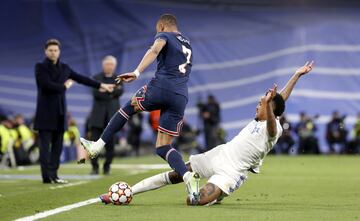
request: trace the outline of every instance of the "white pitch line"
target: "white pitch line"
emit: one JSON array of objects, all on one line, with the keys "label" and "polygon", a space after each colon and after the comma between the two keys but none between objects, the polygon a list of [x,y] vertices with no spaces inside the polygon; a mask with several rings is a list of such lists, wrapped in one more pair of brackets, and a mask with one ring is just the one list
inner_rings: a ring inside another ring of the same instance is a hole
[{"label": "white pitch line", "polygon": [[[93,198],[91,199],[72,204],[61,207],[55,209],[42,212],[29,216],[17,219],[14,221],[29,221],[36,220],[48,217],[57,214],[88,205],[95,203],[100,202],[100,198]],[[134,171],[135,174],[140,172],[139,170],[143,170],[142,172],[154,169],[169,169],[169,166],[166,164],[115,164],[111,166],[113,167],[111,168],[123,169],[134,169],[139,171]],[[65,188],[71,186],[79,185],[89,182],[87,181],[82,181],[84,182],[79,181],[79,182],[72,183],[64,185],[60,185],[55,187],[50,187],[50,189],[54,189]],[[71,165],[63,165],[62,167],[72,168],[73,167],[78,167],[77,165],[73,165],[69,164]],[[21,168],[24,169],[26,168]]]},{"label": "white pitch line", "polygon": [[21,218],[14,220],[17,221],[29,221],[41,219],[50,216],[60,213],[68,211],[74,209],[84,206],[99,202],[100,202],[100,199],[98,198],[94,198],[87,200],[72,204],[61,207],[55,209],[42,212],[38,213],[34,215]]},{"label": "white pitch line", "polygon": [[66,184],[61,185],[53,186],[50,187],[51,190],[60,189],[69,187],[81,185],[89,182],[87,181],[80,181],[78,182],[74,182]]},{"label": "white pitch line", "polygon": [[139,169],[141,170],[137,169],[135,170],[128,171],[130,172],[127,174],[132,175],[136,175],[148,172],[149,171],[151,170],[143,169]]},{"label": "white pitch line", "polygon": [[[130,169],[147,170],[164,169],[170,169],[169,165],[167,164],[113,164],[112,163],[111,168],[116,169]],[[65,164],[60,166],[63,168],[79,168],[79,165],[73,164]],[[90,169],[90,165],[84,165],[85,167],[89,167]]]},{"label": "white pitch line", "polygon": [[[115,164],[111,164],[111,168],[116,169],[142,169],[147,170],[147,169],[151,170],[160,169],[170,169],[169,165],[167,164],[125,164],[113,163]],[[86,168],[91,168],[91,165],[89,164],[82,165],[72,164],[61,164],[61,168],[75,169]],[[39,165],[32,165],[28,166],[21,166],[16,169],[23,171],[26,170],[31,170],[38,169],[39,167]]]}]

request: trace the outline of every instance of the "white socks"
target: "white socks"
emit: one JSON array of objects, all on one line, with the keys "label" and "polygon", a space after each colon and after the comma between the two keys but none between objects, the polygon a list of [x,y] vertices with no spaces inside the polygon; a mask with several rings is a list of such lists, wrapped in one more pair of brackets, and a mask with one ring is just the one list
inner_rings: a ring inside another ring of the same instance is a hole
[{"label": "white socks", "polygon": [[189,182],[187,181],[191,178],[192,174],[190,171],[189,171],[185,173],[183,177],[183,180],[185,184]]},{"label": "white socks", "polygon": [[133,186],[132,187],[132,191],[134,195],[140,193],[152,190],[157,189],[166,185],[171,184],[171,182],[169,178],[168,172],[163,172],[165,173],[158,174],[151,177],[145,179],[137,183]]},{"label": "white socks", "polygon": [[93,143],[92,147],[95,151],[100,152],[103,148],[105,146],[105,142],[100,138],[95,142]]}]

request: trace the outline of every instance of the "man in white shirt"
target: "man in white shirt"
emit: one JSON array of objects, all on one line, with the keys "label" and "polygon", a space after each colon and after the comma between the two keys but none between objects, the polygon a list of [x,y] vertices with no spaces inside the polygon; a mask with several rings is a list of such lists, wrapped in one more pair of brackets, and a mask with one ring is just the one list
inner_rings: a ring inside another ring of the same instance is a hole
[{"label": "man in white shirt", "polygon": [[[202,154],[192,155],[187,165],[189,170],[199,174],[201,178],[208,178],[207,182],[200,190],[200,199],[192,198],[187,198],[187,205],[210,205],[219,202],[224,196],[228,196],[242,185],[247,178],[248,172],[258,173],[263,159],[273,147],[282,133],[282,129],[279,120],[285,109],[285,102],[289,97],[296,83],[301,76],[311,71],[313,67],[313,62],[307,62],[304,66],[298,69],[288,82],[283,90],[277,94],[277,86],[275,83],[273,88],[268,90],[264,97],[262,96],[256,108],[256,118],[240,131],[240,133],[229,142],[218,146]],[[171,171],[153,176],[143,180],[133,186],[132,189],[134,195],[140,193],[151,190],[157,189],[166,185],[183,182],[183,178],[174,171]],[[111,202],[108,196],[105,194],[99,197],[105,203]]]}]

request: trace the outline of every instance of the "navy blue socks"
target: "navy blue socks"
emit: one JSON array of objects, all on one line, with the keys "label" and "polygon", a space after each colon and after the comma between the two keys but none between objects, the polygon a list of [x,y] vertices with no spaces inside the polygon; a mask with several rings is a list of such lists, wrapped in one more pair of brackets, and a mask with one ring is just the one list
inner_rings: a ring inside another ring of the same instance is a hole
[{"label": "navy blue socks", "polygon": [[179,152],[175,149],[170,146],[172,145],[164,145],[166,146],[162,146],[156,149],[156,153],[165,160],[167,161],[171,168],[175,170],[182,178],[187,171],[188,173],[188,170]]},{"label": "navy blue socks", "polygon": [[101,138],[105,143],[109,143],[113,137],[113,135],[117,132],[122,129],[126,122],[129,120],[130,116],[131,116],[136,113],[130,103],[129,101],[123,108],[119,109],[119,111],[114,114],[112,118],[109,122],[102,135],[101,134]]}]

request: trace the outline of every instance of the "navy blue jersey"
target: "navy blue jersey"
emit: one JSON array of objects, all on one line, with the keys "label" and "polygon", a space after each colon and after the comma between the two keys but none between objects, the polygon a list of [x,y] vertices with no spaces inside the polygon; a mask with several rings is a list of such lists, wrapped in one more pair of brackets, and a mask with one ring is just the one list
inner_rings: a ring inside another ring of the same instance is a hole
[{"label": "navy blue jersey", "polygon": [[151,84],[157,87],[172,91],[181,95],[188,96],[188,91],[187,84],[191,70],[192,62],[192,49],[190,45],[190,41],[184,36],[180,33],[168,32],[159,32],[155,37],[155,39],[162,39],[166,41],[166,45],[162,49],[157,58],[157,69],[155,74],[155,78],[151,82]]}]

